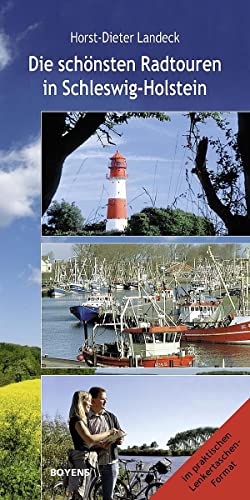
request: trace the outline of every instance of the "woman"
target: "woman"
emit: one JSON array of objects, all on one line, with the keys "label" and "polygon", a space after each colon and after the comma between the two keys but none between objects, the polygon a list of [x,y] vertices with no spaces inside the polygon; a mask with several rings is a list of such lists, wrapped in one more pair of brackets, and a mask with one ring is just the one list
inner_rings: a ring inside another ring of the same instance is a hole
[{"label": "woman", "polygon": [[70,450],[69,455],[69,460],[71,465],[71,469],[75,469],[71,476],[69,476],[69,482],[67,488],[67,496],[70,496],[73,492],[73,499],[86,499],[88,495],[89,487],[93,478],[95,469],[97,465],[97,453],[94,451],[89,451],[91,447],[98,443],[100,447],[100,442],[112,435],[116,434],[119,430],[115,429],[108,430],[99,434],[91,434],[88,428],[87,415],[91,406],[92,398],[90,393],[83,391],[78,391],[74,393],[69,414],[69,428],[74,446],[74,450]]}]

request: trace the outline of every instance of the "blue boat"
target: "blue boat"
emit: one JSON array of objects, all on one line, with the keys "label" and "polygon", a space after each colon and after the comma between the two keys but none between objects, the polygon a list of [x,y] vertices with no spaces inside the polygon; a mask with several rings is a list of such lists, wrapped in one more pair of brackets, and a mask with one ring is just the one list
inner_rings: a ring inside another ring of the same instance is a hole
[{"label": "blue boat", "polygon": [[112,304],[114,305],[111,294],[106,294],[96,293],[91,295],[87,301],[80,305],[72,306],[70,308],[70,312],[80,321],[92,322],[98,315],[100,316],[112,309]]},{"label": "blue boat", "polygon": [[82,305],[76,305],[78,306],[74,306],[70,307],[70,312],[80,321],[90,322],[92,321],[98,316],[99,312],[99,308],[90,307]]}]

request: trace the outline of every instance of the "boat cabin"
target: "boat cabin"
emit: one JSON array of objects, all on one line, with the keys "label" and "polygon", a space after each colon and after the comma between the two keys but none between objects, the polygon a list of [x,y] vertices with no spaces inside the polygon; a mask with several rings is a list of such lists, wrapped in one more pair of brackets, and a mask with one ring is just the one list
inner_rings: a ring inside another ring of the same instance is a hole
[{"label": "boat cabin", "polygon": [[70,290],[74,293],[84,293],[88,291],[88,287],[82,283],[70,283],[69,286]]},{"label": "boat cabin", "polygon": [[107,305],[109,305],[112,303],[112,299],[111,295],[98,294],[94,294],[90,296],[83,305],[87,307],[99,307]]},{"label": "boat cabin", "polygon": [[174,295],[174,292],[172,288],[168,288],[164,287],[161,289],[162,295],[163,296],[164,296],[169,299],[173,299]]},{"label": "boat cabin", "polygon": [[142,357],[156,356],[176,354],[180,352],[180,341],[182,332],[186,329],[184,326],[178,326],[152,327],[150,324],[146,323],[139,323],[137,327],[125,328],[123,332],[124,336],[124,345],[128,345],[134,356],[138,355]]},{"label": "boat cabin", "polygon": [[180,322],[192,324],[196,322],[200,322],[208,320],[215,312],[220,304],[220,301],[197,301],[195,302],[187,303],[180,305],[179,310],[180,311],[179,318]]}]

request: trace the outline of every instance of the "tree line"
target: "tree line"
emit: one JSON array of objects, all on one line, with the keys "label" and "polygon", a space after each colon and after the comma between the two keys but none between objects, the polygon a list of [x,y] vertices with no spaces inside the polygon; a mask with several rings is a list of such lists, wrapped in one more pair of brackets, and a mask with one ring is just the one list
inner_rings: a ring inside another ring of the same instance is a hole
[{"label": "tree line", "polygon": [[47,222],[42,225],[42,232],[44,236],[48,236],[75,235],[79,236],[88,235],[110,235],[119,236],[122,234],[129,236],[187,236],[207,236],[215,235],[216,233],[213,223],[205,217],[199,216],[192,213],[186,212],[180,209],[147,207],[140,212],[132,215],[128,222],[127,226],[123,233],[116,231],[112,231],[106,232],[106,220],[85,224],[83,215],[79,207],[74,202],[69,203],[62,199],[61,202],[53,201],[50,207],[47,211]]},{"label": "tree line", "polygon": [[30,379],[39,378],[41,373],[41,349],[37,347],[21,346],[21,345],[6,343],[0,343],[0,386],[2,386],[16,382],[19,382]]},{"label": "tree line", "polygon": [[[73,245],[72,250],[72,258],[76,258],[79,265],[84,262],[88,270],[88,264],[93,271],[94,258],[101,262],[105,261],[106,265],[116,265],[120,268],[124,262],[127,267],[131,262],[136,261],[157,266],[170,264],[176,262],[185,262],[192,266],[195,260],[203,261],[209,259],[208,252],[208,244],[176,244],[172,243],[162,244],[136,244],[132,243],[126,244],[83,244],[78,243]],[[243,247],[237,243],[219,244],[218,243],[209,245],[215,257],[221,260],[231,260],[235,258],[239,258],[244,252]],[[51,261],[56,260],[56,256],[51,252],[43,256],[45,259],[49,257]]]}]

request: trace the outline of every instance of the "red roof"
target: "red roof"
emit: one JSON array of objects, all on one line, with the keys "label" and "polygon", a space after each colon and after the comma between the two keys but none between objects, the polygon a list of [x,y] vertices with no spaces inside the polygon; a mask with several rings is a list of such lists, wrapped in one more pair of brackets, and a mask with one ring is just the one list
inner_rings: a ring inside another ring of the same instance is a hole
[{"label": "red roof", "polygon": [[121,155],[119,151],[117,150],[115,154],[109,159],[114,160],[125,160],[125,157]]}]

